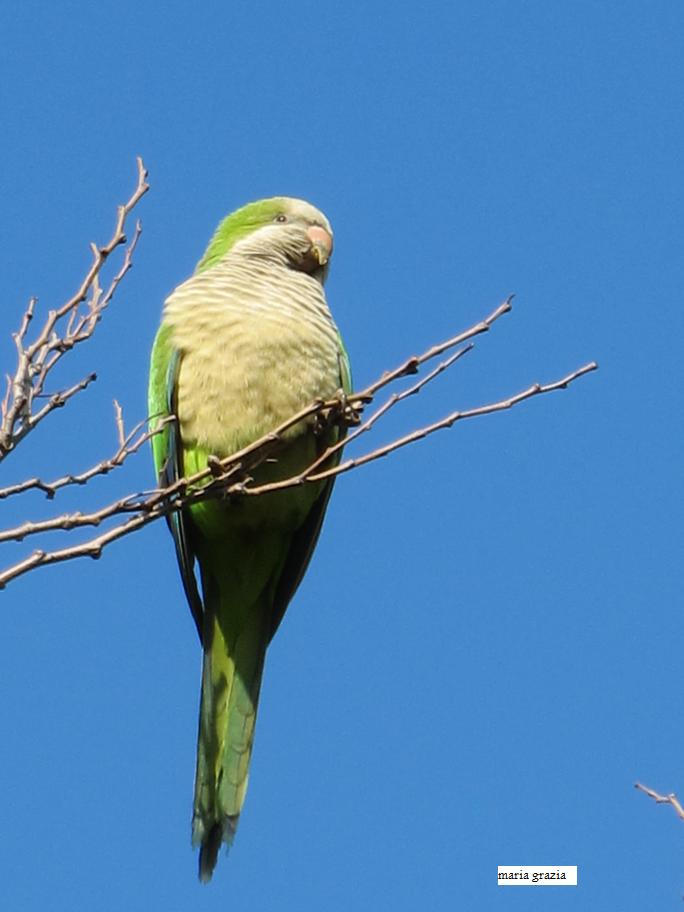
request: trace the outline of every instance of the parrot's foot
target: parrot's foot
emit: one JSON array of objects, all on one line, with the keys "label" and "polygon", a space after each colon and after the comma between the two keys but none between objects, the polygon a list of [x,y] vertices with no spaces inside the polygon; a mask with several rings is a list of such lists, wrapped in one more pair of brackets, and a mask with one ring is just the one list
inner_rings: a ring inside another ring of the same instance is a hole
[{"label": "parrot's foot", "polygon": [[328,432],[330,428],[336,425],[345,429],[351,426],[357,426],[361,421],[361,415],[366,401],[359,398],[350,399],[344,391],[340,388],[335,394],[336,401],[331,407],[320,411],[314,416],[313,427],[315,436],[321,436]]},{"label": "parrot's foot", "polygon": [[212,475],[217,478],[223,476],[226,470],[222,464],[220,459],[215,455],[211,454],[207,456],[207,466]]},{"label": "parrot's foot", "polygon": [[365,400],[358,397],[351,399],[343,390],[339,390],[337,396],[340,402],[339,411],[339,417],[341,422],[347,427],[360,425],[361,421],[361,417],[365,406],[370,399]]}]

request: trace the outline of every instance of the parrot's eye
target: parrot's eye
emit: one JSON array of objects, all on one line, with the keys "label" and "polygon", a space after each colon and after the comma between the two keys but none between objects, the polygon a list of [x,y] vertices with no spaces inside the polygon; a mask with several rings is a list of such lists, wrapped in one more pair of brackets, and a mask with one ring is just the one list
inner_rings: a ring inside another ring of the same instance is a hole
[{"label": "parrot's eye", "polygon": [[283,223],[287,222],[287,216],[284,214],[280,214],[275,217],[274,221],[278,223]]}]

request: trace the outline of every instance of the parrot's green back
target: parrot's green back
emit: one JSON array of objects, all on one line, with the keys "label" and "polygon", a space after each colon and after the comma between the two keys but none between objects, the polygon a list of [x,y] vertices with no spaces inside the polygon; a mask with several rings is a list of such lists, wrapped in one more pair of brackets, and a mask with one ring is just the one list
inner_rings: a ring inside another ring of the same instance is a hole
[{"label": "parrot's green back", "polygon": [[[224,457],[268,433],[317,398],[332,398],[340,389],[351,392],[348,360],[325,300],[323,285],[333,235],[325,217],[306,202],[276,197],[245,206],[222,222],[193,276],[168,297],[152,354],[149,403],[151,417],[179,416],[152,439],[155,466],[162,485],[206,467],[208,455]],[[244,801],[265,652],[300,581],[317,540],[332,485],[331,480],[262,495],[201,502],[170,518],[182,579],[204,651],[192,835],[200,849],[200,879],[209,880],[222,842],[231,843]],[[265,462],[252,473],[257,483],[291,477],[313,462],[341,433],[335,426],[321,433],[309,419],[289,431],[275,461]],[[195,576],[195,561],[199,570],[200,587]]]}]

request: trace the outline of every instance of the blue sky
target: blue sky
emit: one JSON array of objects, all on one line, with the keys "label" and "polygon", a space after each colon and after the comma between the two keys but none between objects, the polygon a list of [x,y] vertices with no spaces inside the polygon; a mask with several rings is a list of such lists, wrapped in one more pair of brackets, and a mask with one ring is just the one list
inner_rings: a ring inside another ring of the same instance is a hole
[{"label": "blue sky", "polygon": [[[73,291],[88,262],[87,243],[110,236],[114,208],[133,188],[136,153],[144,156],[153,189],[138,209],[145,228],[134,267],[92,344],[69,359],[64,384],[96,366],[98,384],[39,430],[2,468],[1,482],[85,468],[115,446],[111,399],[120,399],[130,423],[144,417],[148,354],[165,295],[191,272],[219,218],[247,200],[280,193],[306,197],[326,211],[337,233],[328,297],[346,340],[358,385],[485,315],[512,291],[515,309],[455,368],[378,430],[377,443],[457,408],[482,404],[597,359],[602,369],[569,390],[460,426],[339,481],[315,560],[268,655],[249,793],[235,846],[208,888],[199,886],[189,838],[200,654],[162,523],[111,547],[100,561],[67,564],[28,575],[3,592],[0,686],[0,894],[4,907],[23,910],[278,909],[526,909],[675,908],[684,892],[683,823],[632,789],[635,780],[684,795],[682,703],[681,421],[683,56],[680,3],[431,2],[403,9],[375,0],[339,3],[29,3],[0,10],[0,142],[2,365],[14,363],[10,335],[30,294],[47,310]],[[2,505],[2,526],[150,486],[153,472],[146,452],[113,477],[51,504],[36,497]],[[533,894],[496,890],[497,864],[578,864],[580,887]],[[23,551],[5,546],[3,566]]]}]

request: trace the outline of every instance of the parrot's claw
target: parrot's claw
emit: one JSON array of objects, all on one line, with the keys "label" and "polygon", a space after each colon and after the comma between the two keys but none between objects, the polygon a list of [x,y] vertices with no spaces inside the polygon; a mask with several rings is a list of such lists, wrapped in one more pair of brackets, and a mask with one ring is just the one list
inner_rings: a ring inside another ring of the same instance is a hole
[{"label": "parrot's claw", "polygon": [[337,394],[340,404],[339,406],[341,419],[346,426],[358,426],[361,422],[361,417],[365,403],[360,398],[350,399],[343,390],[339,390]]},{"label": "parrot's claw", "polygon": [[221,463],[220,459],[216,455],[210,454],[207,458],[207,467],[212,475],[215,477],[220,477],[225,473],[225,469]]},{"label": "parrot's claw", "polygon": [[359,398],[350,399],[343,389],[339,389],[335,394],[336,401],[330,408],[318,412],[314,417],[313,425],[315,435],[320,436],[326,432],[334,425],[348,427],[360,424],[362,412],[365,402]]}]

